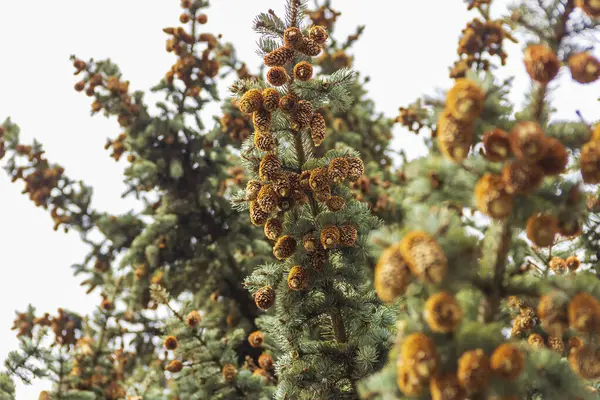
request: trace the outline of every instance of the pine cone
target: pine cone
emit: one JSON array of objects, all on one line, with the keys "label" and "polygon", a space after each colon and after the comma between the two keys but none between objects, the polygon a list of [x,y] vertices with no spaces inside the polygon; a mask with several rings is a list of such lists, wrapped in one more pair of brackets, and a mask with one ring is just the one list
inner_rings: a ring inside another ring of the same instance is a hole
[{"label": "pine cone", "polygon": [[327,200],[326,204],[329,210],[333,212],[339,211],[343,209],[345,207],[346,203],[344,199],[342,197],[338,196],[332,196]]},{"label": "pine cone", "polygon": [[579,293],[572,298],[568,308],[569,327],[577,331],[584,333],[600,333],[600,302],[593,296],[587,293]]},{"label": "pine cone", "polygon": [[303,267],[299,266],[295,266],[289,271],[287,280],[288,286],[291,290],[295,291],[299,291],[306,290],[309,285],[309,276],[307,272]]},{"label": "pine cone", "polygon": [[346,158],[341,157],[337,157],[332,159],[328,167],[328,175],[331,182],[335,184],[343,182],[348,176],[349,170],[349,164]]},{"label": "pine cone", "polygon": [[273,188],[271,184],[263,185],[258,194],[256,202],[263,212],[268,215],[274,212],[279,202],[279,197]]},{"label": "pine cone", "polygon": [[279,173],[273,180],[273,187],[277,194],[282,197],[289,197],[289,196],[293,189],[292,175],[289,173]]},{"label": "pine cone", "polygon": [[256,131],[269,131],[271,127],[272,117],[271,112],[267,111],[265,108],[261,108],[261,109],[253,113],[253,123]]},{"label": "pine cone", "polygon": [[464,352],[458,360],[458,369],[457,376],[461,386],[471,393],[484,391],[488,387],[491,376],[491,372],[490,359],[481,348]]},{"label": "pine cone", "polygon": [[435,342],[423,333],[413,333],[406,337],[401,346],[400,351],[402,363],[408,368],[408,372],[416,377],[422,382],[426,382],[436,374],[439,364],[439,358]]},{"label": "pine cone", "polygon": [[546,150],[545,154],[536,164],[543,172],[547,176],[562,174],[565,170],[568,162],[568,153],[564,145],[556,138],[546,137],[544,146]]},{"label": "pine cone", "polygon": [[407,396],[411,396],[415,397],[420,396],[425,392],[426,388],[426,380],[422,379],[415,373],[413,369],[404,364],[398,364],[397,373],[397,384],[400,390]]},{"label": "pine cone", "polygon": [[261,347],[264,341],[264,336],[263,332],[259,331],[255,331],[251,333],[250,334],[248,338],[248,342],[250,346],[256,348]]},{"label": "pine cone", "polygon": [[249,209],[250,217],[252,224],[257,226],[261,226],[265,224],[269,216],[269,214],[263,211],[261,207],[257,203],[255,200],[250,203]]},{"label": "pine cone", "polygon": [[562,338],[563,337],[549,336],[547,341],[548,343],[548,348],[560,354],[564,353],[565,348],[565,344]]},{"label": "pine cone", "polygon": [[320,241],[322,246],[326,249],[334,247],[340,243],[340,231],[338,227],[333,225],[329,225],[322,228],[320,235]]},{"label": "pine cone", "polygon": [[254,144],[256,148],[262,151],[273,151],[275,147],[275,141],[272,135],[269,131],[255,131],[254,138]]},{"label": "pine cone", "polygon": [[524,59],[526,69],[531,79],[542,84],[547,84],[556,77],[559,71],[561,64],[558,58],[552,49],[544,45],[539,44],[530,46],[525,50]]},{"label": "pine cone", "polygon": [[273,253],[275,257],[279,260],[283,260],[288,258],[292,256],[296,249],[297,244],[295,239],[288,235],[284,235],[279,238],[276,243],[273,249]]},{"label": "pine cone", "polygon": [[581,347],[572,349],[568,357],[568,360],[571,367],[579,376],[587,380],[596,380],[600,379],[600,347],[592,344],[587,344]]},{"label": "pine cone", "polygon": [[173,350],[177,349],[178,345],[178,341],[176,337],[174,336],[167,336],[164,341],[164,347],[168,350]]},{"label": "pine cone", "polygon": [[245,199],[251,201],[256,200],[257,197],[262,185],[258,180],[249,180],[246,186],[246,194]]},{"label": "pine cone", "polygon": [[258,359],[258,363],[260,367],[266,370],[272,370],[274,365],[274,362],[272,356],[266,353],[262,353],[259,357]]},{"label": "pine cone", "polygon": [[312,117],[310,122],[311,136],[313,143],[316,147],[320,146],[324,140],[326,136],[326,123],[324,117],[319,113],[315,113]]},{"label": "pine cone", "polygon": [[437,333],[447,333],[452,332],[455,330],[462,320],[463,313],[461,307],[453,296],[446,292],[439,292],[429,297],[425,304],[424,317],[431,330]]},{"label": "pine cone", "polygon": [[447,273],[448,265],[447,259],[442,249],[435,240],[435,239],[425,232],[419,231],[413,231],[404,236],[400,244],[400,248],[403,259],[407,261],[412,274],[422,281],[427,283],[438,284],[444,279]]},{"label": "pine cone", "polygon": [[489,160],[495,162],[506,160],[510,153],[509,133],[501,129],[497,128],[485,133],[482,139],[485,152],[485,157]]},{"label": "pine cone", "polygon": [[270,286],[266,286],[261,288],[255,293],[254,298],[256,304],[259,309],[265,310],[269,309],[275,302],[275,293],[274,289]]},{"label": "pine cone", "polygon": [[236,380],[237,375],[237,371],[236,367],[232,364],[225,364],[223,367],[222,371],[222,375],[225,381],[230,382],[232,382]]},{"label": "pine cone", "polygon": [[528,340],[528,344],[532,346],[534,348],[540,349],[541,348],[545,348],[545,345],[543,337],[539,334],[534,333],[534,334],[529,335]]},{"label": "pine cone", "polygon": [[325,28],[321,26],[314,26],[310,28],[309,33],[309,38],[313,40],[317,43],[319,44],[323,44],[327,39],[328,38],[328,34]]},{"label": "pine cone", "polygon": [[329,181],[328,170],[322,167],[316,168],[311,171],[309,181],[310,189],[316,192],[321,192],[329,187]]},{"label": "pine cone", "polygon": [[600,142],[595,141],[591,141],[585,144],[584,144],[581,150],[580,156],[581,174],[584,182],[590,184],[596,184],[600,183]]},{"label": "pine cone", "polygon": [[318,249],[318,250],[311,253],[310,255],[309,262],[309,266],[316,271],[322,271],[328,259],[327,252],[322,249]]},{"label": "pine cone", "polygon": [[566,264],[568,269],[572,272],[576,271],[579,267],[581,263],[577,256],[571,256],[566,259]]},{"label": "pine cone", "polygon": [[573,214],[568,213],[561,215],[557,222],[557,229],[559,234],[564,237],[572,239],[582,234],[581,226],[579,222]]},{"label": "pine cone", "polygon": [[256,89],[251,89],[244,94],[238,103],[240,111],[246,114],[251,114],[257,111],[261,108],[263,103],[263,99],[262,95],[260,91]]},{"label": "pine cone", "polygon": [[495,349],[491,357],[491,368],[494,374],[503,379],[508,380],[514,380],[519,377],[525,365],[525,357],[522,351],[517,346],[508,343],[504,343]]},{"label": "pine cone", "polygon": [[451,373],[432,377],[430,384],[430,392],[432,400],[462,400],[466,398],[465,390],[460,385],[457,376]]},{"label": "pine cone", "polygon": [[483,105],[485,98],[485,94],[479,86],[474,82],[465,78],[456,80],[454,87],[448,92],[446,102],[446,108],[455,120],[466,122],[471,122],[476,118],[477,118],[483,109]]},{"label": "pine cone", "polygon": [[270,240],[276,241],[281,235],[283,231],[283,223],[281,219],[275,218],[269,218],[265,224],[264,227],[265,236]]},{"label": "pine cone", "polygon": [[596,81],[600,76],[600,61],[589,53],[583,52],[574,55],[570,57],[568,63],[573,79],[574,80],[582,84],[588,84]]},{"label": "pine cone", "polygon": [[276,89],[272,88],[267,88],[262,91],[263,101],[263,106],[266,111],[270,112],[274,112],[278,108],[280,99],[280,93]]},{"label": "pine cone", "polygon": [[408,285],[410,284],[412,277],[408,264],[401,255],[399,243],[387,248],[380,257],[375,267],[374,282],[375,289],[378,296],[383,302],[389,303],[393,302],[396,298],[404,294]]},{"label": "pine cone", "polygon": [[518,160],[506,163],[502,171],[502,178],[506,192],[510,194],[527,194],[537,190],[542,183],[544,177],[543,172],[540,168],[533,164]]},{"label": "pine cone", "polygon": [[279,175],[281,168],[281,162],[277,156],[273,154],[266,154],[262,159],[259,166],[259,176],[262,181],[271,181],[276,179]]},{"label": "pine cone", "polygon": [[189,312],[186,317],[186,325],[190,327],[195,327],[200,323],[201,319],[200,313],[199,312],[194,310],[194,311]]},{"label": "pine cone", "polygon": [[176,373],[181,371],[183,369],[183,365],[181,361],[177,360],[173,360],[164,368],[168,371],[172,373]]},{"label": "pine cone", "polygon": [[555,274],[559,275],[563,275],[568,271],[567,266],[565,260],[559,257],[552,257],[552,258],[549,263],[550,268]]},{"label": "pine cone", "polygon": [[290,27],[285,30],[283,37],[286,48],[294,48],[298,47],[301,42],[303,37],[301,31],[296,27]]},{"label": "pine cone", "polygon": [[293,73],[295,78],[301,81],[307,81],[311,79],[313,74],[313,68],[312,64],[306,61],[302,61],[297,64],[294,67]]},{"label": "pine cone", "polygon": [[557,220],[554,216],[545,214],[536,214],[528,218],[526,228],[527,237],[536,245],[542,247],[548,247],[552,245],[557,232]]},{"label": "pine cone", "polygon": [[595,0],[576,0],[576,6],[582,9],[589,17],[594,18],[599,18],[600,16],[600,4]]},{"label": "pine cone", "polygon": [[351,225],[345,225],[340,227],[340,245],[347,247],[354,247],[356,243],[358,232],[355,226]]},{"label": "pine cone", "polygon": [[293,117],[293,121],[297,124],[300,129],[306,127],[310,125],[313,118],[313,113],[314,113],[312,105],[309,101],[304,100],[300,100],[297,104]]},{"label": "pine cone", "polygon": [[302,240],[303,244],[303,248],[309,253],[313,253],[317,248],[317,240],[313,232],[311,232],[304,235]]},{"label": "pine cone", "polygon": [[363,162],[360,158],[356,157],[347,158],[348,166],[348,178],[351,182],[355,182],[361,178],[364,173],[364,166]]},{"label": "pine cone", "polygon": [[310,57],[314,57],[318,56],[321,52],[321,47],[319,43],[313,39],[309,38],[303,37],[300,42],[297,46],[297,50]]},{"label": "pine cone", "polygon": [[506,192],[505,184],[500,176],[487,173],[477,182],[475,189],[475,199],[478,210],[484,214],[497,219],[503,219],[507,217],[512,210],[513,204],[513,197]]},{"label": "pine cone", "polygon": [[298,98],[292,95],[286,95],[282,97],[281,98],[279,102],[279,108],[284,112],[290,114],[294,112],[297,106],[298,102]]},{"label": "pine cone", "polygon": [[516,124],[511,131],[510,137],[511,149],[517,158],[529,163],[534,163],[540,160],[544,155],[547,150],[546,145],[547,143],[542,130],[538,123],[531,121],[525,121]]},{"label": "pine cone", "polygon": [[567,296],[560,292],[555,291],[542,296],[538,304],[537,311],[537,315],[541,322],[543,329],[549,334],[555,336],[562,336],[568,328],[568,319],[567,312],[568,300]]},{"label": "pine cone", "polygon": [[448,110],[444,110],[440,115],[436,133],[438,145],[441,152],[445,157],[455,162],[460,162],[468,155],[472,140],[473,132],[473,126],[471,122],[462,122],[455,119]]},{"label": "pine cone", "polygon": [[267,73],[267,79],[270,84],[277,87],[285,84],[288,80],[288,76],[285,68],[276,66],[269,69]]},{"label": "pine cone", "polygon": [[284,46],[279,48],[278,48],[267,54],[264,58],[264,64],[269,67],[283,67],[291,62],[295,54],[294,50],[290,48]]}]

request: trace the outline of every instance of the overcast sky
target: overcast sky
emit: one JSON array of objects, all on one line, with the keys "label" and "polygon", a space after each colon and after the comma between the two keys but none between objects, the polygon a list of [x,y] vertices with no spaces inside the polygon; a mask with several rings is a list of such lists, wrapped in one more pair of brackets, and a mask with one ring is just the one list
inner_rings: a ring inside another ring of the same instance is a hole
[{"label": "overcast sky", "polygon": [[[126,161],[115,163],[103,148],[107,137],[115,137],[121,132],[115,120],[89,116],[90,99],[72,89],[76,81],[69,58],[70,54],[101,59],[109,57],[118,64],[134,90],[146,90],[159,81],[174,61],[173,55],[164,51],[166,37],[161,28],[178,24],[179,0],[64,0],[58,1],[36,0],[18,1],[0,1],[0,36],[2,40],[3,61],[0,65],[0,121],[9,115],[22,129],[22,139],[26,144],[35,137],[43,143],[50,161],[62,163],[71,178],[84,180],[95,189],[94,207],[114,213],[126,212],[136,204],[119,198],[124,188],[120,178]],[[337,34],[347,36],[361,23],[367,26],[362,38],[354,48],[356,69],[372,78],[367,87],[379,110],[390,116],[396,116],[398,107],[408,104],[421,95],[451,85],[447,68],[456,59],[456,42],[461,30],[474,13],[469,13],[461,0],[398,1],[384,0],[334,0],[333,5],[343,13],[337,26]],[[59,306],[81,313],[89,313],[99,302],[97,294],[87,296],[71,273],[70,265],[82,260],[87,251],[75,233],[52,232],[52,220],[46,211],[36,208],[21,194],[22,184],[11,184],[6,175],[0,173],[0,193],[2,197],[0,211],[0,240],[2,279],[0,290],[0,359],[18,345],[11,327],[15,309],[23,311],[30,302],[41,312],[55,313]],[[239,54],[252,68],[262,61],[255,54],[256,35],[250,29],[254,16],[271,8],[283,16],[283,0],[213,0],[206,31],[223,34],[224,39],[235,44]],[[559,82],[563,84],[554,94],[560,117],[573,119],[578,108],[589,122],[598,119],[597,84],[586,86],[571,83],[568,71],[562,71]],[[503,71],[502,76],[517,75],[512,99],[519,102],[528,86],[519,46],[509,46],[509,64]],[[412,134],[396,128],[393,146],[405,149],[414,156],[419,153],[419,139]],[[32,388],[18,384],[17,399],[35,399],[40,391],[47,387],[47,382],[37,382]],[[496,0],[500,12],[508,1]]]}]

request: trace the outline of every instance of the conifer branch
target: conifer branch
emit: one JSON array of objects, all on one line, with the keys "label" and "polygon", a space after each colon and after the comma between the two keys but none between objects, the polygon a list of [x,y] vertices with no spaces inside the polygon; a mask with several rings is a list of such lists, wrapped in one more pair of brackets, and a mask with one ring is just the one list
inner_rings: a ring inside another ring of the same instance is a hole
[{"label": "conifer branch", "polygon": [[[208,344],[204,339],[199,331],[193,328],[192,333],[193,338],[197,340],[203,347],[203,348],[210,356],[212,362],[218,366],[220,371],[223,371],[225,364],[221,363],[221,358],[211,350]],[[181,324],[186,325],[186,321],[184,317],[167,302],[166,305],[169,310],[174,314]],[[239,387],[237,383],[234,382],[232,385],[237,393],[244,398],[246,394],[243,389]]]},{"label": "conifer branch", "polygon": [[489,313],[486,319],[490,323],[492,319],[495,316],[501,301],[504,290],[504,284],[506,267],[508,255],[510,249],[512,234],[510,223],[506,221],[502,223],[497,240],[499,244],[498,245],[493,268],[492,285],[492,292],[489,300],[490,308]]}]

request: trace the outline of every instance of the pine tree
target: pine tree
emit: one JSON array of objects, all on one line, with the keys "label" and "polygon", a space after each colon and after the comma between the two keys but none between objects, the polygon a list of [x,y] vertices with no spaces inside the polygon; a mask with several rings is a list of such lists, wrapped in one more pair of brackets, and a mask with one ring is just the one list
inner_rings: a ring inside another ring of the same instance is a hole
[{"label": "pine tree", "polygon": [[251,180],[233,202],[241,209],[248,209],[253,223],[264,226],[265,234],[272,242],[275,261],[260,265],[245,282],[254,295],[257,306],[269,311],[258,320],[265,345],[279,350],[275,367],[278,383],[275,397],[281,399],[356,398],[355,383],[361,378],[379,369],[384,360],[391,336],[390,325],[394,314],[378,302],[365,277],[368,234],[379,225],[366,206],[353,198],[345,182],[358,180],[364,172],[363,162],[356,151],[349,149],[331,149],[319,158],[315,151],[326,141],[327,127],[322,109],[334,113],[348,110],[353,100],[351,90],[356,83],[355,73],[345,67],[327,74],[315,74],[311,58],[319,55],[329,34],[321,25],[303,26],[304,2],[292,0],[286,3],[285,22],[272,11],[258,16],[254,28],[261,36],[259,43],[267,67],[266,80],[239,80],[232,87],[241,111],[253,116],[254,132],[242,148],[242,156]]},{"label": "pine tree", "polygon": [[[454,83],[442,99],[428,98],[402,110],[403,123],[415,118],[421,127],[430,129],[429,154],[402,165],[406,177],[402,201],[404,217],[399,228],[380,231],[377,243],[384,243],[376,268],[374,281],[379,298],[400,308],[397,339],[385,369],[360,383],[362,398],[377,399],[419,398],[444,399],[591,399],[596,398],[597,382],[600,378],[597,339],[600,317],[600,295],[594,259],[589,257],[591,248],[597,248],[593,227],[597,161],[595,129],[583,120],[557,121],[549,97],[560,69],[571,74],[574,84],[586,84],[599,79],[598,61],[587,51],[585,35],[597,27],[598,8],[592,2],[524,0],[512,8],[509,17],[491,20],[492,1],[469,1],[469,8],[481,14],[463,30],[459,44],[459,61],[450,69]],[[497,57],[505,64],[504,41],[527,38],[522,59],[533,84],[525,105],[519,110],[506,99],[511,84],[494,78]]]}]

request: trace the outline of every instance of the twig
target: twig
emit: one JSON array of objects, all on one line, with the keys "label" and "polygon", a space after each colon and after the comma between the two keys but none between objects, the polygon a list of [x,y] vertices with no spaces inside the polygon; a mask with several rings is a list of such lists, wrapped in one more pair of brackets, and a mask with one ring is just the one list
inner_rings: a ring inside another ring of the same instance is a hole
[{"label": "twig", "polygon": [[[223,370],[224,365],[222,363],[219,357],[211,351],[206,342],[198,332],[195,329],[192,336],[199,341],[201,345],[205,348],[214,363],[218,366],[220,370]],[[172,306],[167,302],[166,306],[181,322],[185,324],[185,320],[183,316],[179,312],[172,308]],[[236,384],[232,384],[238,394],[245,397],[245,392]]]}]

